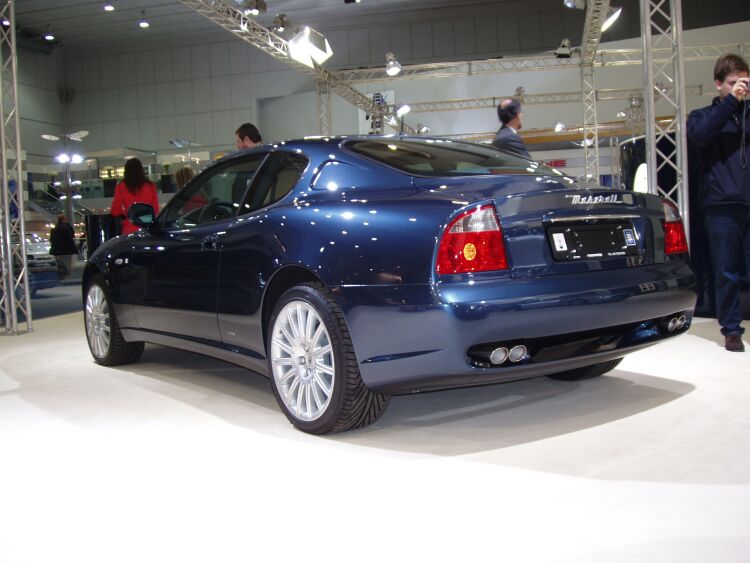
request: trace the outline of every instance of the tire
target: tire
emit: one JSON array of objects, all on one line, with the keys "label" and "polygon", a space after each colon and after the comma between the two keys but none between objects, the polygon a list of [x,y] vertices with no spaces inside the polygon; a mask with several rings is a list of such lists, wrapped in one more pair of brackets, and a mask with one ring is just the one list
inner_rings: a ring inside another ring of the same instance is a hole
[{"label": "tire", "polygon": [[600,376],[614,369],[622,360],[622,358],[618,358],[610,361],[558,373],[547,375],[549,378],[558,380],[573,381],[588,379]]},{"label": "tire", "polygon": [[88,284],[85,295],[84,312],[85,329],[89,348],[96,363],[107,366],[113,366],[133,363],[139,360],[144,350],[144,342],[126,342],[123,337],[116,318],[107,286],[103,278],[97,274]]},{"label": "tire", "polygon": [[319,283],[310,282],[298,285],[286,291],[276,305],[268,326],[267,356],[273,391],[282,410],[292,424],[300,430],[313,434],[334,433],[367,426],[380,418],[391,400],[390,394],[372,392],[365,385],[361,378],[348,329],[341,311],[326,288]]}]

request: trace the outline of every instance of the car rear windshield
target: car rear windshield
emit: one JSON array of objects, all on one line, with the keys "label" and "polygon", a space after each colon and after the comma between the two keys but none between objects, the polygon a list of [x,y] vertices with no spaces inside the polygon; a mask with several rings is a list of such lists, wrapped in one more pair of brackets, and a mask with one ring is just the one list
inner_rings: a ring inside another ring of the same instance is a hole
[{"label": "car rear windshield", "polygon": [[491,145],[478,144],[439,139],[411,139],[407,140],[385,139],[348,140],[344,145],[347,149],[412,175],[432,177],[511,174],[516,175],[563,175],[561,172],[538,162],[532,161],[519,156],[499,151]]}]

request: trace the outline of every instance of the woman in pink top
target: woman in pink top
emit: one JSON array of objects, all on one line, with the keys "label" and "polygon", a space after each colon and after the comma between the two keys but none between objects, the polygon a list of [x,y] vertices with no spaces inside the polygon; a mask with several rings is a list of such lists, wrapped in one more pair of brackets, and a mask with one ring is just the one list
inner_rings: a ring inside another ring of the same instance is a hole
[{"label": "woman in pink top", "polygon": [[123,217],[121,234],[125,235],[135,232],[139,229],[127,219],[128,210],[133,203],[145,203],[152,206],[155,214],[158,213],[159,207],[156,188],[155,184],[146,179],[142,163],[136,158],[131,158],[125,162],[124,180],[117,184],[110,212],[113,217]]}]

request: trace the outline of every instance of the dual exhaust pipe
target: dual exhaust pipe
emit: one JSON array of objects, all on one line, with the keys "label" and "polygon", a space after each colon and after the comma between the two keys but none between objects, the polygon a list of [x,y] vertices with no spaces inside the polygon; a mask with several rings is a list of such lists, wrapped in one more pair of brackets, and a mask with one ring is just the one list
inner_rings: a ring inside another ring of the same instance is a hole
[{"label": "dual exhaust pipe", "polygon": [[508,361],[513,363],[517,363],[525,359],[528,354],[527,348],[523,345],[516,345],[509,349],[505,347],[499,347],[492,350],[489,354],[489,361],[494,365],[500,365]]},{"label": "dual exhaust pipe", "polygon": [[667,332],[674,332],[681,329],[686,326],[687,320],[685,315],[679,315],[671,318],[663,325]]}]

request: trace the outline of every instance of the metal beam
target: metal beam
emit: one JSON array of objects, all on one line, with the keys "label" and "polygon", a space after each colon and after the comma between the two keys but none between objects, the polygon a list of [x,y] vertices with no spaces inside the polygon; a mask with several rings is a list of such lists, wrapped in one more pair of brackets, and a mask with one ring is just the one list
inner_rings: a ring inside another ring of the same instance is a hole
[{"label": "metal beam", "polygon": [[587,0],[586,5],[586,12],[584,26],[581,43],[581,65],[588,65],[592,64],[600,42],[601,36],[601,28],[606,18],[609,7],[609,0]]},{"label": "metal beam", "polygon": [[317,81],[326,83],[331,90],[355,106],[371,114],[377,110],[369,97],[346,84],[338,77],[326,69],[316,64],[311,68],[291,58],[288,43],[285,39],[259,24],[254,19],[245,16],[243,12],[219,0],[177,0],[182,4],[200,14],[241,39],[260,49],[269,55],[293,68],[309,75]]},{"label": "metal beam", "polygon": [[[0,299],[0,313],[7,333],[19,334],[19,323],[25,320],[27,332],[32,329],[29,282],[26,255],[26,242],[23,213],[24,205],[22,174],[22,156],[20,138],[20,123],[17,101],[17,58],[14,4],[12,0],[0,3],[0,18],[8,18],[10,26],[0,26],[0,164],[2,168],[0,175],[2,183],[0,187],[0,241],[2,248],[0,255],[0,267],[2,279],[2,295]],[[16,189],[10,190],[10,180],[15,181]]]},{"label": "metal beam", "polygon": [[[681,6],[679,0],[640,0],[641,20],[644,61],[643,60],[647,163],[650,190],[655,193],[669,199],[678,205],[686,230],[689,234],[689,220],[687,150],[685,124],[687,118],[685,104]],[[657,184],[661,170],[671,170],[675,176],[675,186],[668,187]],[[672,116],[671,122],[662,125],[653,118],[659,113]],[[655,60],[654,53],[656,49],[670,52],[667,60]]]},{"label": "metal beam", "polygon": [[[386,82],[408,79],[429,79],[490,74],[504,72],[533,71],[543,71],[553,69],[578,69],[583,60],[577,53],[570,58],[559,58],[549,55],[503,57],[494,59],[410,65],[404,65],[400,74],[393,78],[386,76],[384,66],[375,68],[342,70],[331,72],[337,78],[349,84],[364,82]],[[688,62],[697,61],[714,60],[724,53],[733,52],[741,54],[750,52],[750,42],[691,47],[684,47],[684,61]],[[592,63],[596,66],[614,66],[641,65],[643,61],[642,49],[620,49],[600,50],[595,53]],[[670,55],[670,49],[655,49],[652,54],[655,61],[667,60]]]}]

